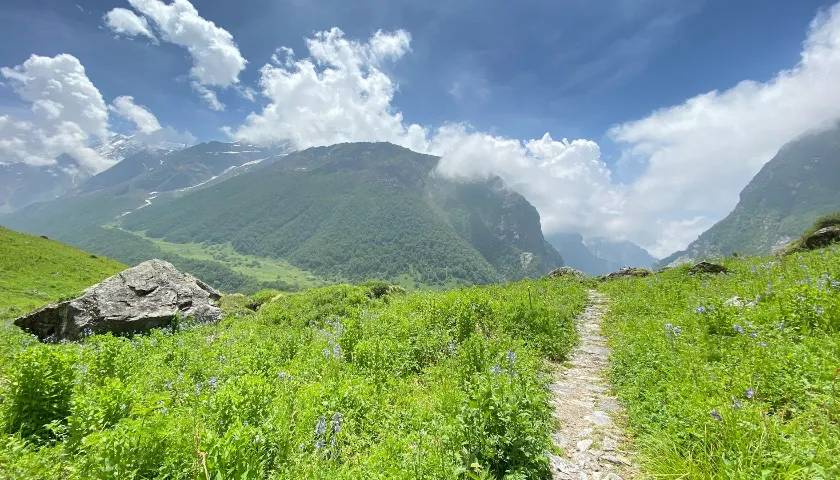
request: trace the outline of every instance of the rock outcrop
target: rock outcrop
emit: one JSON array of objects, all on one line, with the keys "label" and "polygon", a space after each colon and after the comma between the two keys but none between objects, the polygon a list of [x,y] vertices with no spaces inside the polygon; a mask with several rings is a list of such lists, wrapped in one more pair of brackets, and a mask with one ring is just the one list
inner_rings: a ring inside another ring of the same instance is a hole
[{"label": "rock outcrop", "polygon": [[702,261],[692,266],[689,270],[689,274],[694,275],[704,273],[712,274],[716,274],[727,273],[728,269],[722,265],[710,262]]},{"label": "rock outcrop", "polygon": [[603,280],[609,280],[618,278],[631,277],[645,277],[649,276],[653,274],[653,272],[649,270],[644,268],[632,267],[626,267],[602,277],[599,277]]},{"label": "rock outcrop", "polygon": [[547,274],[546,277],[551,278],[567,277],[571,277],[582,278],[586,276],[583,272],[574,268],[566,266],[562,266],[554,269]]},{"label": "rock outcrop", "polygon": [[811,250],[825,247],[831,244],[840,242],[840,225],[831,225],[820,229],[804,238],[801,243],[802,247],[805,249]]},{"label": "rock outcrop", "polygon": [[14,324],[48,342],[64,340],[77,340],[89,334],[110,332],[119,335],[145,332],[153,328],[171,325],[176,317],[193,319],[200,322],[212,322],[221,318],[221,311],[216,304],[221,294],[201,281],[179,271],[170,263],[156,259],[147,261],[121,272],[86,290],[80,297],[47,306],[15,320]]}]

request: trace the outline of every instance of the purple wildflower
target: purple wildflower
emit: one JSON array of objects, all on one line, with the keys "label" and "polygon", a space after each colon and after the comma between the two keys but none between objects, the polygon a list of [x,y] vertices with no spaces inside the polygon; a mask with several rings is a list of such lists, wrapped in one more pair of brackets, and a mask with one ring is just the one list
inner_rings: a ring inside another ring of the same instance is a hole
[{"label": "purple wildflower", "polygon": [[714,420],[718,421],[722,421],[722,417],[720,414],[717,410],[718,409],[714,409],[710,411],[710,415]]},{"label": "purple wildflower", "polygon": [[753,399],[755,394],[755,392],[753,388],[748,388],[745,392],[745,397],[748,399]]},{"label": "purple wildflower", "polygon": [[707,311],[706,307],[701,305],[695,308],[695,313],[699,314],[703,314]]},{"label": "purple wildflower", "polygon": [[743,327],[739,324],[734,324],[733,327],[734,331],[738,334],[743,334],[745,331]]}]

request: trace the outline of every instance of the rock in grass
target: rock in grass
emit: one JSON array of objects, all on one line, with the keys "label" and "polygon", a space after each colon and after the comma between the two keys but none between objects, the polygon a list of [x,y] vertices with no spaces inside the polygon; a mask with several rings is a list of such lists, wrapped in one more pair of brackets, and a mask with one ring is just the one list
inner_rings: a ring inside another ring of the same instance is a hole
[{"label": "rock in grass", "polygon": [[831,244],[840,242],[840,225],[831,225],[820,229],[812,233],[801,240],[801,245],[804,249],[811,250],[825,247]]},{"label": "rock in grass", "polygon": [[634,267],[626,267],[614,272],[600,278],[604,280],[609,280],[618,278],[629,277],[645,277],[649,276],[654,273],[649,270],[644,268]]},{"label": "rock in grass", "polygon": [[89,288],[78,298],[50,305],[15,320],[14,324],[46,341],[77,340],[89,333],[104,333],[109,332],[119,335],[145,332],[153,328],[171,325],[176,317],[186,318],[190,317],[200,322],[217,321],[221,316],[221,311],[217,304],[221,294],[201,281],[179,271],[170,263],[157,259],[147,261],[119,273]]},{"label": "rock in grass", "polygon": [[692,266],[689,270],[689,274],[694,275],[702,273],[715,274],[728,273],[728,269],[722,265],[710,262],[702,261]]},{"label": "rock in grass", "polygon": [[549,272],[546,276],[549,278],[570,277],[575,277],[579,278],[586,277],[584,273],[578,270],[571,267],[566,266],[562,266],[554,269]]}]

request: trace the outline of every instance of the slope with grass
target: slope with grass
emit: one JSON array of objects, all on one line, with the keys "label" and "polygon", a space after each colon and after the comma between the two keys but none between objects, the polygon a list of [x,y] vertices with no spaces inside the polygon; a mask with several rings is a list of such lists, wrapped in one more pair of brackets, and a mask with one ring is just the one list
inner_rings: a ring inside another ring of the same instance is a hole
[{"label": "slope with grass", "polygon": [[607,282],[601,289],[612,298],[606,329],[613,349],[611,379],[627,410],[642,453],[643,467],[653,476],[689,478],[779,478],[824,479],[840,477],[840,349],[840,244],[831,248],[781,257],[730,259],[724,263],[731,273],[717,276],[689,275],[687,266],[668,270],[653,277]]},{"label": "slope with grass", "polygon": [[97,257],[88,253],[52,240],[20,233],[0,227],[0,320],[11,318],[48,303],[79,292],[91,285],[125,268],[121,263],[105,258]]},{"label": "slope with grass", "polygon": [[545,359],[563,360],[577,339],[572,322],[585,303],[585,288],[570,280],[541,280],[440,292],[401,293],[380,286],[330,286],[273,298],[253,313],[243,306],[253,301],[243,296],[226,297],[227,312],[236,312],[217,325],[193,326],[176,332],[160,331],[131,339],[94,335],[80,344],[43,345],[32,341],[3,342],[3,356],[13,358],[0,381],[0,478],[128,479],[133,478],[406,478],[546,478],[552,425],[547,386],[549,378]]}]

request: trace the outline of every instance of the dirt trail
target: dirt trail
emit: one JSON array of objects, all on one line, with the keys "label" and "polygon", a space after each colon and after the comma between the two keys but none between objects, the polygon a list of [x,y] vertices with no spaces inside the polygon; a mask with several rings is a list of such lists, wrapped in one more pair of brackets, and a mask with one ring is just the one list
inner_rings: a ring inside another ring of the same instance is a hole
[{"label": "dirt trail", "polygon": [[609,352],[605,339],[601,334],[601,322],[607,310],[607,298],[597,291],[589,290],[589,304],[576,321],[581,343],[572,352],[568,366],[557,365],[551,389],[555,420],[557,427],[553,435],[555,444],[563,450],[561,455],[550,455],[553,479],[598,480],[627,480],[638,476],[631,452],[626,450],[626,439],[621,426],[624,420],[622,410],[616,399],[611,395],[606,377]]}]

